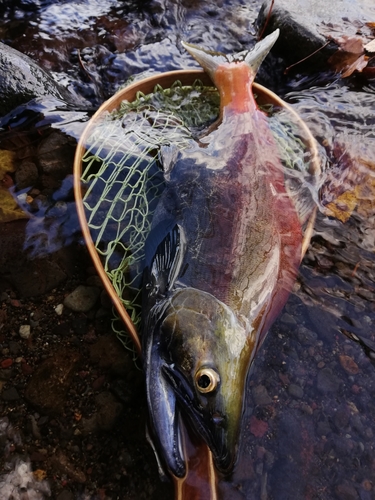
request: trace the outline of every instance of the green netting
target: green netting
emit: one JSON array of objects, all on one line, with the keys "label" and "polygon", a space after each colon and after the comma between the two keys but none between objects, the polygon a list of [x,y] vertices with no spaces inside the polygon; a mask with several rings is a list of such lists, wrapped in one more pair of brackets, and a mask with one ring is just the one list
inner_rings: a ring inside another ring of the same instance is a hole
[{"label": "green netting", "polygon": [[[87,150],[83,158],[84,167],[82,180],[85,191],[83,200],[88,224],[96,249],[101,257],[105,271],[136,327],[140,325],[140,300],[145,240],[151,228],[152,216],[164,187],[164,178],[158,162],[158,154],[162,146],[173,146],[185,148],[208,126],[219,116],[219,95],[215,88],[203,86],[198,80],[193,86],[186,87],[177,82],[168,90],[156,85],[153,93],[146,95],[138,93],[134,103],[123,102],[115,112],[105,114],[92,130],[87,142]],[[291,123],[288,113],[268,107],[266,110],[270,118],[270,126],[280,146],[281,154],[286,167],[299,172],[305,172],[309,161],[304,141],[296,124]],[[114,329],[124,342],[127,336],[114,322]]]}]

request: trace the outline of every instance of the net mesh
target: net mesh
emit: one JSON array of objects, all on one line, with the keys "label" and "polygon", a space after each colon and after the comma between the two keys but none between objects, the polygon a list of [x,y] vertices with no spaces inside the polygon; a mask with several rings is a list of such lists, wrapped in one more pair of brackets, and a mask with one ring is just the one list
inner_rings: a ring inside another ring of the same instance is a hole
[{"label": "net mesh", "polygon": [[[96,249],[101,258],[104,269],[121,301],[138,330],[141,319],[141,282],[144,254],[144,243],[151,228],[152,216],[164,187],[164,178],[158,159],[160,148],[164,146],[174,146],[183,149],[219,116],[219,96],[216,88],[203,86],[198,80],[193,86],[186,87],[177,81],[169,90],[156,86],[153,93],[146,95],[138,93],[134,102],[123,102],[115,112],[103,114],[102,119],[91,128],[82,162],[83,201],[88,225]],[[270,106],[266,110],[270,119],[270,126],[279,145],[282,159],[289,170],[306,172],[309,162],[309,156],[303,139],[299,134],[298,128],[282,110],[276,111]],[[113,327],[123,344],[128,345],[128,337],[114,317]]]}]

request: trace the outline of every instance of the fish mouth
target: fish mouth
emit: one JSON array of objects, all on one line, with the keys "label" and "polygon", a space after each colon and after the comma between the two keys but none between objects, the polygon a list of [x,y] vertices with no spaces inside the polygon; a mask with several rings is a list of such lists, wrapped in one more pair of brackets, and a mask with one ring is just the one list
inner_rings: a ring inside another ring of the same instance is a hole
[{"label": "fish mouth", "polygon": [[227,419],[225,416],[218,412],[209,413],[204,411],[203,407],[197,404],[195,400],[193,391],[190,385],[184,376],[172,365],[165,364],[162,369],[162,374],[169,384],[184,415],[186,415],[192,425],[192,429],[206,442],[212,453],[214,463],[219,472],[227,475],[233,470],[235,453],[232,445],[228,442]]}]

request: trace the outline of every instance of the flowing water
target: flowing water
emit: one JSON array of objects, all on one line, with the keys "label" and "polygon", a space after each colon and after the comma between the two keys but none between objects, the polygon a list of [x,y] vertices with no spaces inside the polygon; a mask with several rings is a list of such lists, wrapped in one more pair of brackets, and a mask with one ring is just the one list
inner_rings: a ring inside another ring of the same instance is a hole
[{"label": "flowing water", "polygon": [[[310,247],[302,263],[297,282],[281,316],[272,327],[249,375],[239,461],[233,476],[220,482],[219,489],[224,499],[354,499],[369,500],[375,497],[375,287],[374,283],[375,215],[375,84],[356,75],[344,80],[329,71],[307,76],[283,74],[283,62],[271,58],[260,73],[260,80],[293,106],[307,124],[318,142],[322,161],[317,220]],[[130,77],[141,72],[156,72],[197,66],[179,46],[180,39],[232,54],[255,43],[254,24],[261,2],[230,1],[158,0],[121,2],[117,0],[64,2],[23,0],[1,4],[0,37],[2,41],[25,53],[72,91],[85,97],[94,109]],[[69,434],[56,416],[47,422],[21,399],[12,401],[2,398],[0,405],[0,442],[8,447],[2,463],[10,465],[12,449],[8,442],[17,449],[17,427],[25,414],[31,422],[36,419],[42,431],[18,429],[24,440],[39,439],[38,452],[31,461],[32,470],[47,470],[47,477],[38,482],[26,468],[17,478],[16,469],[8,470],[7,481],[21,488],[19,477],[23,476],[30,498],[47,498],[50,483],[53,498],[65,499],[88,498],[172,498],[172,491],[159,483],[154,458],[142,438],[131,436],[134,426],[130,419],[145,419],[145,404],[140,411],[130,404],[125,428],[118,430],[120,438],[115,446],[105,432],[93,446],[88,438]],[[76,141],[46,133],[38,105],[32,112],[28,107],[15,121],[22,126],[15,135],[5,129],[0,135],[1,149],[25,148],[24,160],[32,153],[43,168],[43,176],[36,174],[32,221],[19,223],[26,227],[28,252],[45,255],[73,241],[81,246],[71,189],[69,166]],[[76,137],[82,129],[87,111],[77,110],[75,115],[56,116],[63,111],[54,103],[45,104],[47,123]],[[42,456],[45,450],[65,453],[77,467],[81,464],[86,473],[85,481],[67,467],[50,465]],[[25,321],[11,319],[8,312],[8,319],[1,318],[0,342],[3,362],[9,357],[9,334],[12,342],[17,334],[10,331]],[[52,158],[60,167],[51,174],[41,161],[51,143],[62,154]],[[58,348],[60,335],[50,321],[53,334],[42,341]],[[92,460],[87,456],[92,446],[105,449]],[[97,478],[86,471],[97,467],[95,460],[99,455],[101,463]],[[7,374],[0,379],[1,387],[6,391],[11,381]],[[15,192],[17,196],[30,194],[29,186]],[[18,248],[13,260],[24,258],[26,254]],[[56,274],[56,267],[47,267],[41,273]],[[63,297],[69,290],[45,293]],[[11,287],[3,285],[0,291],[8,293]],[[19,314],[13,302],[12,315]],[[110,463],[116,453],[119,462]],[[92,321],[89,315],[80,321]],[[36,355],[35,365],[42,361]],[[18,296],[9,295],[14,302]]]}]

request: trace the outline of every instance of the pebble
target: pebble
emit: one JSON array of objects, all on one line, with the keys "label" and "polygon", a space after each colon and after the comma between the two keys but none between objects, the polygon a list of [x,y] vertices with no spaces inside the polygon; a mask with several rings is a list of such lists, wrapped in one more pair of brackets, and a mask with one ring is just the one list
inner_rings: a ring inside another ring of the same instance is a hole
[{"label": "pebble", "polygon": [[357,500],[359,497],[357,492],[353,486],[349,483],[344,482],[344,483],[337,485],[335,489],[336,494],[338,499],[341,500]]},{"label": "pebble", "polygon": [[16,388],[15,387],[11,387],[7,389],[5,389],[2,393],[2,399],[5,401],[15,401],[21,398]]},{"label": "pebble", "polygon": [[96,287],[86,286],[80,285],[70,294],[65,298],[64,302],[64,306],[76,312],[87,312],[93,308],[100,294],[100,290]]},{"label": "pebble", "polygon": [[19,329],[19,333],[20,337],[24,339],[28,339],[30,337],[31,333],[31,326],[29,325],[21,325]]},{"label": "pebble", "polygon": [[342,382],[332,371],[330,368],[323,368],[318,372],[317,381],[317,386],[318,390],[324,393],[332,392],[336,392],[339,388]]},{"label": "pebble", "polygon": [[9,358],[8,358],[4,360],[0,363],[0,367],[4,369],[9,368],[13,363],[13,359]]},{"label": "pebble", "polygon": [[302,345],[314,345],[318,337],[316,333],[303,326],[300,326],[297,331],[297,334],[298,338]]},{"label": "pebble", "polygon": [[52,464],[62,473],[67,475],[74,481],[79,483],[83,483],[86,481],[86,477],[82,470],[76,468],[66,455],[60,451],[53,456],[51,460]]},{"label": "pebble", "polygon": [[302,388],[299,385],[295,384],[290,384],[288,388],[288,391],[291,396],[295,398],[300,399],[302,398],[304,393]]},{"label": "pebble", "polygon": [[268,393],[266,387],[262,385],[257,385],[259,386],[255,386],[252,390],[252,394],[256,405],[262,406],[263,405],[268,405],[272,403],[272,400]]},{"label": "pebble", "polygon": [[63,312],[64,305],[62,304],[58,304],[54,309],[57,315],[61,316]]},{"label": "pebble", "polygon": [[355,361],[350,356],[344,355],[340,355],[339,357],[340,363],[343,369],[348,373],[352,375],[358,374],[359,372],[359,368]]}]

